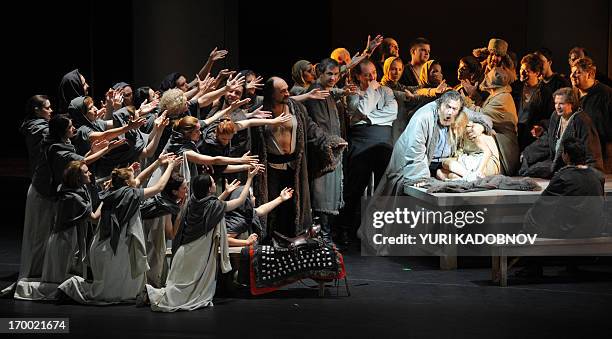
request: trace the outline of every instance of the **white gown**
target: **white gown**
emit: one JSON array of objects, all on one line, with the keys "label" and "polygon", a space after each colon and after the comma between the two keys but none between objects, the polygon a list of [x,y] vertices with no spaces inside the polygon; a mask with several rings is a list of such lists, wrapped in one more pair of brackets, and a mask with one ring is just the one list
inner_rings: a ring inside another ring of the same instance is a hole
[{"label": "white gown", "polygon": [[194,241],[180,246],[174,256],[166,283],[166,287],[158,289],[150,285],[146,285],[152,311],[172,312],[180,310],[192,310],[213,305],[212,300],[215,293],[216,283],[217,266],[220,265],[223,273],[228,273],[231,269],[229,257],[225,219],[223,218],[214,229],[198,239]]},{"label": "white gown", "polygon": [[94,238],[90,252],[90,260],[94,280],[90,283],[81,277],[74,276],[62,283],[59,288],[70,297],[79,303],[103,305],[118,303],[135,302],[136,296],[143,291],[146,280],[145,272],[149,269],[147,262],[143,230],[140,214],[138,211],[131,219],[127,226],[128,230],[122,229],[119,239],[116,254],[113,253],[109,238],[103,241],[99,241],[99,230]]}]

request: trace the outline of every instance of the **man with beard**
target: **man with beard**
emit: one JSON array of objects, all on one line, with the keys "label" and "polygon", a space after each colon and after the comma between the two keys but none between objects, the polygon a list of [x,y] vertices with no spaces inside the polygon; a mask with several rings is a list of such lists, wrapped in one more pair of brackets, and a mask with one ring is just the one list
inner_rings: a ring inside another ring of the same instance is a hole
[{"label": "man with beard", "polygon": [[[266,166],[266,173],[256,180],[254,184],[254,194],[257,200],[263,204],[278,197],[282,190],[286,187],[293,187],[295,192],[289,203],[283,204],[270,213],[267,218],[268,235],[276,231],[288,236],[292,236],[306,229],[311,226],[312,222],[309,182],[311,175],[315,177],[327,172],[334,170],[341,158],[341,152],[348,144],[338,136],[325,133],[309,116],[304,106],[298,102],[289,98],[288,84],[282,79],[277,77],[272,77],[265,82],[263,90],[264,98],[263,109],[272,112],[273,117],[277,117],[284,113],[291,116],[292,119],[277,126],[267,126],[254,131],[252,143],[252,152],[259,156],[260,162]],[[307,157],[319,160],[315,163],[307,164]]]}]

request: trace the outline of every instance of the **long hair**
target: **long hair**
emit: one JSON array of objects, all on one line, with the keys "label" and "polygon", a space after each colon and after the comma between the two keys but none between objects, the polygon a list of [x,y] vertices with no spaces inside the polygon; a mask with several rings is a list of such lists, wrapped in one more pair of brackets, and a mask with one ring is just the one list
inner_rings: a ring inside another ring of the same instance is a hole
[{"label": "long hair", "polygon": [[49,135],[51,139],[58,140],[63,139],[66,134],[68,127],[70,124],[71,120],[68,115],[64,114],[60,114],[52,117],[49,122]]},{"label": "long hair", "polygon": [[85,161],[78,160],[76,161],[71,161],[66,167],[63,173],[63,185],[70,188],[77,188],[83,185],[83,178],[82,174],[81,167],[86,164]]}]

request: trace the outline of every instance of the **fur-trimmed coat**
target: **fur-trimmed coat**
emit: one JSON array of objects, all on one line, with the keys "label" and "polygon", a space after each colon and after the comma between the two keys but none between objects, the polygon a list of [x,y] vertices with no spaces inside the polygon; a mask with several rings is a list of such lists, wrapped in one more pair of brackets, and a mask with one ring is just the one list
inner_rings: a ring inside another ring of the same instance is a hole
[{"label": "fur-trimmed coat", "polygon": [[[305,107],[300,103],[292,99],[288,101],[289,111],[296,116],[297,122],[296,141],[294,153],[296,154],[293,167],[296,171],[294,180],[296,184],[294,188],[295,219],[294,223],[297,234],[311,226],[312,222],[312,217],[310,195],[310,179],[318,177],[334,170],[341,159],[341,154],[345,146],[340,144],[345,142],[340,136],[326,134],[309,116]],[[251,154],[259,156],[259,161],[267,167],[268,161],[263,127],[258,127],[252,133]],[[253,185],[254,191],[258,204],[263,204],[277,197],[268,197],[268,181],[274,179],[265,174],[255,177]],[[262,222],[266,222],[266,218],[262,218]]]}]

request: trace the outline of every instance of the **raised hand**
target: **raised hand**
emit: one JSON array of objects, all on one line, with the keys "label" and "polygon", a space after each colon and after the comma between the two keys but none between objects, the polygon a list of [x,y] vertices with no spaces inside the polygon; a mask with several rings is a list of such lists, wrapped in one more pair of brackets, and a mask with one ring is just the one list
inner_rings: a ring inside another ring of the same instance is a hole
[{"label": "raised hand", "polygon": [[135,176],[137,176],[139,172],[140,174],[141,167],[139,162],[134,162],[128,167],[131,168],[134,173]]},{"label": "raised hand", "polygon": [[268,118],[272,116],[272,112],[270,111],[264,111],[262,106],[260,106],[254,111],[250,113],[246,113],[245,115],[247,118],[248,119],[255,118],[264,119]]},{"label": "raised hand", "polygon": [[241,88],[244,85],[245,81],[245,77],[242,75],[237,76],[234,78],[230,75],[226,84],[226,90],[229,91],[237,90]]},{"label": "raised hand", "polygon": [[259,89],[263,88],[264,84],[262,83],[263,79],[263,77],[259,76],[257,78],[252,80],[252,81],[247,82],[246,87],[247,91],[249,89]]},{"label": "raised hand", "polygon": [[167,110],[163,110],[165,111],[154,120],[155,128],[160,129],[162,129],[169,125],[169,119],[167,116],[168,112]]},{"label": "raised hand", "polygon": [[240,162],[243,164],[249,164],[254,165],[259,163],[258,159],[258,155],[253,155],[255,156],[250,155],[250,151],[248,151],[240,158]]},{"label": "raised hand", "polygon": [[251,167],[253,168],[249,170],[248,174],[248,178],[251,179],[260,173],[262,173],[264,170],[264,166],[260,164],[258,164]]},{"label": "raised hand", "polygon": [[204,79],[200,79],[199,75],[197,73],[196,76],[198,83],[198,90],[200,94],[205,94],[209,92],[214,89],[213,83],[214,85],[215,79],[215,78],[210,77],[210,73],[208,73]]},{"label": "raised hand", "polygon": [[323,100],[327,98],[330,94],[330,91],[326,90],[321,90],[320,88],[316,88],[307,93],[307,98],[310,99],[319,100]]},{"label": "raised hand", "polygon": [[113,91],[112,102],[111,102],[113,109],[113,110],[117,110],[121,108],[123,104],[123,94],[122,90],[118,91]]},{"label": "raised hand", "polygon": [[449,90],[451,90],[450,89],[446,83],[446,80],[442,80],[442,82],[436,87],[435,92],[437,94],[441,94]]},{"label": "raised hand", "polygon": [[226,50],[217,50],[217,47],[215,47],[211,52],[209,56],[209,59],[213,61],[215,61],[223,59],[228,53],[228,51]]},{"label": "raised hand", "polygon": [[159,102],[159,98],[158,100],[157,98],[152,101],[148,103],[148,99],[145,99],[137,111],[139,116],[145,115],[149,113],[154,110],[157,106]]},{"label": "raised hand", "polygon": [[246,98],[242,100],[237,100],[230,104],[230,111],[232,111],[250,102],[250,98]]},{"label": "raised hand", "polygon": [[98,140],[92,142],[91,147],[91,153],[96,153],[108,147],[109,143],[107,140],[102,139],[98,139]]},{"label": "raised hand", "polygon": [[162,153],[158,158],[161,164],[166,164],[168,163],[170,158],[173,157],[174,157],[174,153],[170,152],[168,153]]},{"label": "raised hand", "polygon": [[366,46],[366,51],[369,55],[370,54],[381,44],[383,40],[383,36],[382,35],[378,35],[372,40],[370,35],[368,35],[368,38]]},{"label": "raised hand", "polygon": [[139,117],[136,115],[132,115],[134,116],[131,116],[128,122],[128,128],[131,130],[136,129],[140,127],[146,123],[146,119],[144,118]]},{"label": "raised hand", "polygon": [[229,184],[226,178],[225,181],[225,190],[228,194],[228,195],[230,194],[237,189],[240,185],[240,181],[236,179],[235,179],[230,183]]},{"label": "raised hand", "polygon": [[281,191],[281,192],[279,196],[283,202],[288,200],[291,199],[292,196],[294,192],[294,189],[286,187]]},{"label": "raised hand", "polygon": [[277,117],[273,119],[272,118],[273,125],[278,125],[289,121],[292,119],[292,115],[289,114],[285,112],[284,112]]}]

